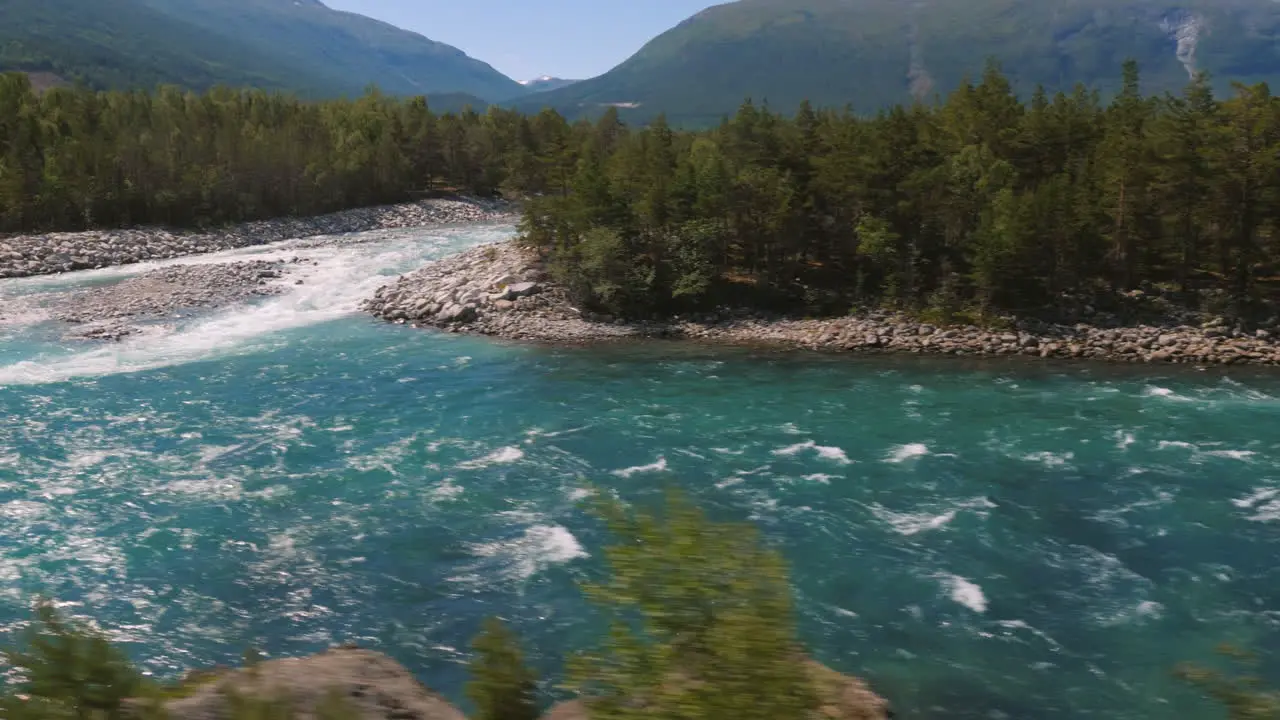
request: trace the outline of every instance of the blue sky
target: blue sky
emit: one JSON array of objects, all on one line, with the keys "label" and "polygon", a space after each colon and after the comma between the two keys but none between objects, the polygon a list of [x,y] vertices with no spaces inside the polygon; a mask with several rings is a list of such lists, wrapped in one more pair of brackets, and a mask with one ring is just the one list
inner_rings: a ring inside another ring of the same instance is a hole
[{"label": "blue sky", "polygon": [[364,14],[409,29],[459,48],[519,81],[545,75],[581,79],[605,72],[638,50],[646,41],[702,9],[718,3],[714,0],[323,0],[330,7]]}]

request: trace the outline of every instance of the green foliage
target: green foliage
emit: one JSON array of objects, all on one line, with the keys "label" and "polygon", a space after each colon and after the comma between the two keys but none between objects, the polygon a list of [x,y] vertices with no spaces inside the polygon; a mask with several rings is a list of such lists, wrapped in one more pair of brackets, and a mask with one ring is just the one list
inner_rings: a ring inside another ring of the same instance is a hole
[{"label": "green foliage", "polygon": [[1185,0],[1175,5],[1157,5],[1144,0],[1086,0],[1035,2],[1020,0],[917,0],[909,3],[878,0],[742,0],[706,9],[648,43],[630,59],[599,77],[523,100],[529,109],[552,106],[566,113],[598,113],[609,103],[633,103],[625,112],[632,120],[645,120],[658,111],[685,127],[712,127],[746,97],[768,100],[774,107],[795,108],[805,99],[820,107],[839,108],[849,105],[866,113],[947,94],[981,73],[989,56],[1016,71],[1011,88],[1026,99],[1038,87],[1070,93],[1075,83],[1101,88],[1108,97],[1120,91],[1121,83],[1114,71],[1126,57],[1135,57],[1146,70],[1147,86],[1159,93],[1179,90],[1188,73],[1177,57],[1169,28],[1194,15],[1202,24],[1195,53],[1195,65],[1221,79],[1218,91],[1229,91],[1229,81],[1276,83],[1280,78],[1280,52],[1273,40],[1280,30],[1280,8],[1267,0]]},{"label": "green foliage", "polygon": [[175,84],[195,89],[206,89],[219,84],[238,85],[311,93],[327,85],[327,79],[305,68],[293,65],[233,38],[217,37],[198,27],[158,12],[138,0],[97,0],[88,3],[77,0],[8,0],[4,5],[5,21],[0,24],[0,69],[54,72],[68,82],[83,82],[98,88],[153,88],[161,84]]},{"label": "green foliage", "polygon": [[472,720],[535,720],[539,715],[536,700],[536,678],[525,664],[517,637],[498,618],[488,618],[472,645],[476,655],[470,666],[471,679],[467,686],[467,696],[476,706],[477,712]]},{"label": "green foliage", "polygon": [[1195,77],[1180,96],[1142,96],[1137,65],[1129,61],[1119,71],[1119,91],[1105,107],[1097,94],[1078,85],[1071,93],[1037,91],[1025,106],[995,63],[934,106],[897,107],[870,118],[803,105],[794,119],[748,102],[713,130],[677,133],[664,123],[619,133],[611,120],[608,133],[579,123],[586,138],[568,194],[529,206],[525,235],[545,251],[578,302],[611,313],[642,317],[735,304],[808,315],[830,314],[854,305],[907,310],[942,324],[967,320],[1000,326],[1011,313],[1075,322],[1078,306],[1123,307],[1118,295],[1138,288],[1171,287],[1165,309],[1217,307],[1247,322],[1275,316],[1280,296],[1280,103],[1264,85],[1235,88],[1232,98],[1217,101],[1205,76]]},{"label": "green foliage", "polygon": [[571,250],[556,254],[550,268],[553,278],[565,286],[572,296],[589,305],[609,312],[620,313],[631,309],[642,299],[647,288],[643,271],[637,269],[635,258],[631,255],[618,232],[606,227],[594,227],[587,231]]},{"label": "green foliage", "polygon": [[572,687],[587,699],[593,720],[625,720],[656,717],[696,720],[723,718],[774,720],[806,717],[817,708],[816,694],[795,637],[792,603],[785,564],[778,553],[765,547],[752,527],[714,522],[680,496],[672,494],[661,514],[628,511],[617,502],[600,499],[595,508],[616,538],[606,551],[610,574],[605,582],[584,587],[588,597],[608,614],[611,631],[601,650],[576,657],[571,666]]},{"label": "green foliage", "polygon": [[[50,603],[41,600],[36,607],[34,622],[23,632],[16,646],[0,652],[0,657],[19,674],[21,682],[0,692],[0,717],[11,720],[168,720],[163,708],[164,701],[190,696],[202,687],[222,681],[218,673],[202,673],[170,686],[146,680],[123,652],[100,633],[80,623],[65,619]],[[286,699],[243,694],[228,685],[220,689],[227,704],[227,720],[292,720],[295,711]],[[317,720],[358,720],[358,715],[340,694],[332,693],[316,707]],[[246,652],[246,665],[257,663],[259,655]]]},{"label": "green foliage", "polygon": [[[283,216],[317,214],[356,206],[406,201],[448,189],[487,195],[506,183],[508,158],[519,151],[537,162],[559,161],[572,130],[564,119],[548,112],[532,127],[519,114],[494,108],[485,113],[439,113],[424,99],[397,100],[373,91],[355,100],[310,103],[288,96],[220,88],[199,95],[167,86],[153,94],[93,91],[85,88],[54,89],[38,95],[24,75],[0,73],[0,233],[147,225],[197,226]],[[548,188],[545,177],[537,175],[516,182],[521,190],[540,193]]]},{"label": "green foliage", "polygon": [[[1230,676],[1213,669],[1195,665],[1184,665],[1177,670],[1177,675],[1198,689],[1225,709],[1230,720],[1275,720],[1280,717],[1280,692],[1266,686],[1260,678],[1252,674]],[[1222,646],[1218,651],[1226,658],[1247,669],[1257,664],[1257,658],[1251,654],[1228,646]]]},{"label": "green foliage", "polygon": [[223,84],[290,91],[318,97],[353,96],[375,83],[390,93],[410,95],[464,93],[496,101],[521,93],[521,85],[456,49],[357,14],[334,11],[313,0],[93,0],[7,0],[4,23],[0,25],[0,70],[49,71],[100,89],[149,89],[165,83],[199,91]]},{"label": "green foliage", "polygon": [[269,55],[280,65],[308,68],[331,81],[332,94],[356,94],[372,83],[392,94],[414,95],[461,92],[496,102],[523,93],[523,86],[484,63],[468,56],[453,47],[359,14],[333,10],[314,0],[140,0],[147,5],[175,19],[191,23],[220,38],[232,38]]},{"label": "green foliage", "polygon": [[37,605],[35,622],[26,630],[18,647],[2,653],[5,661],[21,673],[24,679],[17,689],[27,700],[12,696],[3,699],[4,717],[43,718],[76,717],[82,719],[119,720],[124,717],[122,701],[138,696],[144,687],[143,678],[123,653],[100,634],[82,625],[65,620],[50,603],[42,602]]}]

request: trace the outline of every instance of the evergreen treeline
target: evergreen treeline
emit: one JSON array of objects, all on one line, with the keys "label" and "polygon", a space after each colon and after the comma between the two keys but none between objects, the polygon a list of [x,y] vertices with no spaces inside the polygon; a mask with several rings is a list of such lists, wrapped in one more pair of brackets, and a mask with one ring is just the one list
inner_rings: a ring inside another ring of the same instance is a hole
[{"label": "evergreen treeline", "polygon": [[218,88],[201,95],[166,86],[155,92],[97,92],[79,87],[36,93],[25,74],[0,74],[0,233],[148,225],[195,226],[292,215],[310,215],[359,206],[405,201],[445,188],[485,196],[505,188],[533,192],[556,189],[574,165],[565,164],[572,131],[565,119],[550,112],[531,117],[496,108],[487,112],[433,113],[424,98],[397,99],[372,91],[359,99],[311,103],[286,95]]},{"label": "evergreen treeline", "polygon": [[1081,305],[1114,300],[1120,291],[1157,290],[1184,305],[1248,316],[1275,296],[1273,264],[1280,259],[1280,103],[1265,86],[1237,87],[1231,99],[1215,99],[1206,77],[1197,78],[1180,96],[1143,97],[1137,65],[1130,62],[1123,69],[1123,91],[1108,105],[1083,86],[1051,97],[1040,91],[1023,105],[995,65],[934,106],[899,107],[872,117],[803,105],[792,119],[748,102],[716,129],[694,134],[675,132],[660,119],[642,131],[629,131],[607,115],[581,150],[568,193],[531,204],[525,222],[525,234],[547,252],[580,301],[604,311],[633,316],[664,314],[749,299],[753,305],[842,314],[853,305],[887,305],[950,317],[962,312],[1031,311],[1062,306],[1068,296]]},{"label": "evergreen treeline", "polygon": [[548,254],[553,270],[584,305],[627,316],[661,315],[728,304],[842,314],[852,306],[887,305],[949,319],[959,316],[1115,304],[1120,293],[1156,291],[1178,304],[1248,318],[1272,312],[1280,253],[1280,103],[1264,85],[1238,88],[1229,99],[1217,99],[1203,76],[1178,96],[1141,96],[1137,66],[1124,67],[1124,90],[1109,104],[1088,88],[1019,102],[996,66],[933,106],[897,107],[871,118],[804,105],[790,118],[749,102],[717,128],[702,132],[677,132],[659,118],[644,129],[628,128],[612,109],[597,121],[570,123],[551,110],[530,117],[503,108],[436,114],[423,99],[395,99],[372,91],[359,99],[313,103],[282,95],[219,88],[200,95],[163,87],[155,93],[55,89],[38,95],[23,75],[0,75],[0,233],[156,224],[197,226],[402,201],[441,191],[530,194],[523,233]]}]

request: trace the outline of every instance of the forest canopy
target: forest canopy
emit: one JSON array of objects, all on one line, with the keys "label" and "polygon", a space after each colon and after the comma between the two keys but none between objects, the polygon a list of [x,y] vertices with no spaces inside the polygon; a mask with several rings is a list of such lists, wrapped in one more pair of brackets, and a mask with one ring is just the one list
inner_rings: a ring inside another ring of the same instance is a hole
[{"label": "forest canopy", "polygon": [[1137,64],[1123,67],[1123,90],[1108,104],[1089,88],[1020,100],[996,65],[936,104],[894,108],[870,117],[803,104],[792,117],[750,101],[710,131],[680,131],[660,117],[641,129],[626,126],[612,109],[597,120],[572,123],[550,109],[531,116],[492,106],[485,112],[435,113],[424,98],[397,99],[372,91],[359,99],[312,103],[285,95],[222,88],[199,94],[164,87],[153,93],[60,88],[37,94],[21,74],[0,76],[0,232],[30,232],[155,224],[191,227],[404,201],[443,191],[528,197],[522,236],[543,250],[553,271],[581,304],[601,312],[638,318],[735,305],[817,314],[844,314],[854,307],[891,306],[943,319],[1003,312],[1033,313],[1077,303],[1106,303],[1124,293],[1158,293],[1181,305],[1257,319],[1273,313],[1280,248],[1280,104],[1265,85],[1238,86],[1230,98],[1215,98],[1207,78],[1197,77],[1180,95],[1143,96]]}]

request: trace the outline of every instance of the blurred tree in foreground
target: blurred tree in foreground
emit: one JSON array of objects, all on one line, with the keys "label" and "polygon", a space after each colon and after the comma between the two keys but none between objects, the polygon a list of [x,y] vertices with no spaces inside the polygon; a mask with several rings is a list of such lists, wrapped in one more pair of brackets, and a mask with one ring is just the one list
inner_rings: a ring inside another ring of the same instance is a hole
[{"label": "blurred tree in foreground", "polygon": [[1228,646],[1219,647],[1219,653],[1245,669],[1248,674],[1233,676],[1228,676],[1219,671],[1193,664],[1186,664],[1177,669],[1177,675],[1223,706],[1230,720],[1280,720],[1280,692],[1266,686],[1261,678],[1251,673],[1259,661],[1253,654]]},{"label": "blurred tree in foreground", "polygon": [[605,550],[610,572],[608,580],[584,587],[589,599],[603,609],[610,622],[610,632],[602,648],[573,659],[570,685],[587,700],[593,720],[625,720],[645,718],[780,720],[804,718],[817,708],[815,689],[796,638],[791,595],[785,563],[779,553],[766,547],[751,526],[713,522],[681,496],[672,494],[661,514],[629,511],[616,501],[598,499],[595,509],[617,540]]},{"label": "blurred tree in foreground", "polygon": [[525,664],[518,639],[512,631],[496,617],[485,621],[482,631],[472,643],[477,655],[470,665],[471,679],[467,686],[467,696],[477,707],[476,720],[535,720],[539,714],[537,705],[535,677]]}]

